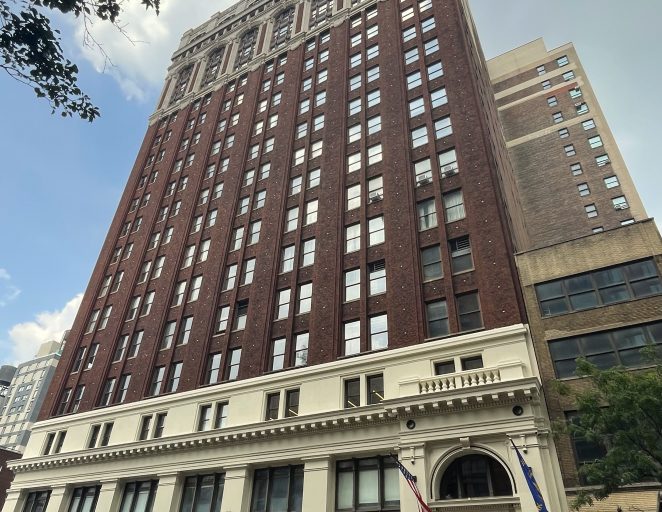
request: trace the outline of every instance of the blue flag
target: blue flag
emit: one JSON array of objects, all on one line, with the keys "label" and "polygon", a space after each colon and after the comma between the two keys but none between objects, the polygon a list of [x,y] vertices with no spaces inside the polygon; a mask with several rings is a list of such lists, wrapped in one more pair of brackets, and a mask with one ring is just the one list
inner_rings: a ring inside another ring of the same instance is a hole
[{"label": "blue flag", "polygon": [[536,481],[531,468],[527,465],[520,452],[512,440],[510,439],[513,446],[516,452],[526,481],[530,490],[538,512],[549,512],[546,506],[540,489]]}]

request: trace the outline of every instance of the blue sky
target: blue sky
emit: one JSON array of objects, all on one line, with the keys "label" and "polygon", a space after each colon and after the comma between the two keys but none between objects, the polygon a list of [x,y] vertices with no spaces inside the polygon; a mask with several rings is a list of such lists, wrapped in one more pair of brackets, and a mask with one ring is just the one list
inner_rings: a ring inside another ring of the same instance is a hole
[{"label": "blue sky", "polygon": [[[99,53],[79,45],[80,26],[63,20],[62,27],[66,53],[80,65],[80,84],[102,110],[102,117],[92,123],[51,115],[47,103],[36,99],[30,90],[0,73],[0,98],[4,99],[0,130],[3,158],[0,167],[0,365],[31,357],[40,342],[59,337],[72,322],[143,137],[148,118],[156,101],[171,53],[177,46],[180,34],[231,4],[226,0],[165,0],[160,18],[145,13],[136,0],[128,3],[127,30],[138,43],[132,44],[110,27],[94,27],[95,37],[103,43],[115,66],[101,72],[104,65]],[[596,0],[500,0],[470,0],[483,47],[488,58],[542,36],[550,48],[574,42],[650,216],[662,218],[662,199],[656,152],[662,101],[659,91],[662,75],[657,65],[661,48],[658,33],[662,20],[662,6],[658,0],[639,0],[627,3],[616,0],[602,0],[598,9]]]}]

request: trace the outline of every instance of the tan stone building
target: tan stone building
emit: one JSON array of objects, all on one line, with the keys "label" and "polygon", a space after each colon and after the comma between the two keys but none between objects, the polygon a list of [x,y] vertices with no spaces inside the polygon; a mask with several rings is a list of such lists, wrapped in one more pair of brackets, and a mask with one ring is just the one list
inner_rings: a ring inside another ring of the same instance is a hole
[{"label": "tan stone building", "polygon": [[[539,39],[488,61],[504,135],[511,159],[531,247],[516,255],[527,312],[550,415],[554,421],[567,421],[577,409],[570,399],[558,396],[551,384],[557,378],[573,386],[583,386],[583,381],[575,376],[575,358],[582,356],[602,368],[620,365],[636,368],[645,366],[639,350],[646,345],[662,345],[662,243],[656,225],[646,214],[573,45],[567,44],[549,51]],[[581,485],[576,468],[601,456],[601,448],[583,440],[564,437],[556,442],[565,486],[569,499]],[[611,512],[617,509],[658,512],[660,504],[659,486],[639,485],[597,504],[590,510]]]}]

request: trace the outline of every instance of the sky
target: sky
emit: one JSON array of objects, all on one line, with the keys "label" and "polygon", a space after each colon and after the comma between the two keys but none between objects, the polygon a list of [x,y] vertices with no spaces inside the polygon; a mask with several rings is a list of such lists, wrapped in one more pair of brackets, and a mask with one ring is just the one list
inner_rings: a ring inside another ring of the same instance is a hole
[{"label": "sky", "polygon": [[[93,123],[52,115],[46,102],[36,99],[31,90],[0,73],[0,148],[3,156],[0,165],[0,364],[12,364],[32,358],[41,342],[59,338],[71,326],[144,135],[148,117],[154,109],[172,52],[176,49],[181,34],[232,4],[227,0],[162,0],[161,15],[146,12],[138,0],[128,0],[122,21],[130,40],[109,25],[97,24],[91,31],[113,63],[109,64],[98,50],[84,46],[81,24],[64,17],[57,19],[66,55],[80,66],[79,84],[101,110],[102,116]],[[659,28],[662,24],[662,3],[657,0],[555,0],[469,0],[487,59],[543,36],[549,49],[573,41],[649,215],[662,220],[662,190],[655,157],[662,111],[660,52]]]}]

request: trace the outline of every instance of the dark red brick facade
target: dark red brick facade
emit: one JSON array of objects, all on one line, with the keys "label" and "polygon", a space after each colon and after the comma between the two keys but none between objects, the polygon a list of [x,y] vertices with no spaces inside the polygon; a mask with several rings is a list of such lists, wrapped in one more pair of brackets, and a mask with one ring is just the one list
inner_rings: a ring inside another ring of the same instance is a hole
[{"label": "dark red brick facade", "polygon": [[[247,73],[247,81],[230,92],[228,83],[216,88],[209,103],[193,110],[193,102],[187,100],[176,115],[150,125],[91,279],[40,418],[54,417],[64,389],[86,386],[78,412],[97,408],[106,379],[130,373],[132,377],[125,403],[146,398],[153,367],[184,361],[178,392],[203,386],[207,355],[231,349],[241,347],[240,380],[268,373],[272,339],[287,337],[286,367],[293,365],[293,334],[310,332],[308,364],[319,364],[343,357],[343,322],[361,319],[361,351],[366,353],[369,317],[387,312],[389,349],[420,343],[426,339],[425,303],[446,298],[451,334],[459,332],[455,296],[477,290],[485,330],[525,322],[513,258],[514,240],[523,235],[514,184],[503,143],[496,134],[496,113],[482,55],[471,38],[469,24],[458,0],[436,0],[420,18],[434,16],[437,27],[421,35],[419,13],[402,23],[399,12],[415,2],[377,2],[377,16],[352,27],[349,20],[329,27],[331,39],[308,50],[305,42],[287,52],[287,63],[267,71],[267,63]],[[469,234],[475,270],[452,276],[448,240]],[[237,302],[249,300],[246,329],[215,335],[214,326],[219,306],[230,305],[230,326]],[[166,322],[192,315],[194,319],[189,344],[158,350]],[[255,257],[257,261],[253,283],[222,292],[225,266]],[[444,278],[423,283],[419,249],[434,244],[441,245]],[[202,274],[202,287],[197,301],[170,308],[176,283]],[[463,190],[466,219],[444,224],[442,194],[459,188]],[[144,329],[142,344],[136,358],[111,362],[120,337]],[[368,263],[385,260],[387,293],[370,297],[366,290]],[[239,249],[229,251],[234,229],[262,220],[259,242]],[[343,304],[343,270],[361,268],[361,300]],[[434,197],[439,227],[418,232],[417,201]],[[442,180],[438,171],[437,152],[456,147],[460,173]],[[156,292],[150,315],[125,322],[131,298]],[[304,189],[308,170],[321,167],[321,185],[289,196],[289,177],[303,175]],[[209,259],[182,269],[185,247],[211,239]],[[71,373],[77,352],[95,342],[101,346],[90,370]],[[310,281],[313,285],[312,311],[295,316],[296,286]],[[411,163],[428,156],[432,159],[433,178],[430,184],[417,187]],[[368,248],[368,218],[384,215],[385,243]],[[344,254],[344,227],[361,222],[361,251]],[[323,139],[322,156],[293,167],[293,152]],[[277,291],[289,287],[293,292],[288,318],[274,322]],[[105,328],[84,335],[91,313],[112,304],[112,313]],[[138,283],[143,262],[166,256],[161,277]],[[302,240],[316,238],[315,265],[299,268]],[[218,208],[216,225],[190,234],[194,217]],[[292,244],[297,247],[293,272],[279,274],[282,247]],[[361,208],[345,211],[345,188],[361,182]],[[383,176],[384,200],[367,202],[367,179]],[[99,298],[104,277],[125,271],[119,291]],[[434,135],[434,121],[450,114],[454,134],[436,141]],[[427,124],[429,144],[412,150],[409,130]],[[200,191],[223,181],[223,195],[198,206]],[[429,92],[445,85],[449,103],[431,110]],[[151,235],[173,226],[172,240],[148,251]],[[317,222],[304,227],[305,203],[316,198],[319,202]],[[299,206],[298,229],[284,234],[286,209]],[[181,199],[179,215],[157,223],[159,209]],[[407,101],[423,95],[426,112],[410,120]],[[425,65],[442,60],[444,75],[427,84]],[[346,172],[346,155],[361,150],[363,164],[358,172]],[[207,166],[229,156],[229,170],[206,179]],[[405,75],[420,68],[424,84],[408,92]],[[382,143],[383,161],[367,166],[367,148]],[[363,127],[360,141],[346,143],[347,128],[359,120]],[[367,136],[366,119],[380,113],[382,132]],[[213,144],[235,134],[234,146],[209,157]],[[133,242],[132,256],[110,264],[114,250]],[[186,189],[165,197],[169,182],[188,176]],[[120,238],[123,224],[143,217],[139,231]],[[173,174],[175,161],[195,152],[194,164]],[[403,54],[414,46],[419,46],[419,60],[405,67]],[[441,50],[424,57],[423,45],[436,35]],[[381,103],[367,110],[366,95],[379,87]],[[360,66],[349,70],[348,57],[360,48],[364,54]],[[362,96],[362,112],[348,116],[348,101]],[[149,204],[130,213],[132,200],[150,193]],[[182,140],[201,132],[197,145],[179,152]],[[361,70],[363,86],[350,92],[347,81]],[[311,133],[311,119],[324,113],[324,130]],[[379,43],[379,56],[366,64],[365,48]],[[379,64],[381,78],[366,84],[367,69]],[[405,43],[399,35],[407,27],[416,26],[417,37]],[[243,93],[243,104],[223,111],[223,103]],[[271,161],[270,177],[258,181],[259,165]],[[296,125],[309,121],[308,136],[296,140]],[[267,191],[265,207],[254,209],[256,191]],[[236,215],[240,198],[251,197],[248,213]],[[242,187],[244,170],[256,169],[254,183]],[[311,98],[311,110],[300,115],[297,107],[303,98]],[[326,104],[314,108],[314,97],[320,90],[326,90]],[[378,23],[379,34],[366,41],[366,28]],[[264,141],[275,136],[274,150],[263,155]],[[267,129],[267,118],[278,112],[278,127]],[[302,80],[313,76],[313,88],[301,93]],[[249,158],[249,146],[260,143],[259,158]],[[350,48],[351,36],[363,32],[362,44]],[[317,72],[328,68],[327,82],[317,84]],[[264,132],[254,136],[254,122],[265,120]],[[312,70],[304,70],[304,60],[316,56]],[[274,86],[276,74],[285,71],[284,84]],[[278,107],[269,102],[276,92],[283,93]],[[151,154],[157,161],[160,150],[166,150],[162,161],[148,164]],[[319,53],[329,49],[329,60],[320,63]],[[239,123],[232,127],[230,117],[239,111]],[[263,92],[262,82],[270,77],[272,87]],[[264,112],[258,112],[262,99],[270,104]],[[221,120],[227,120],[223,133],[216,133]]]}]

